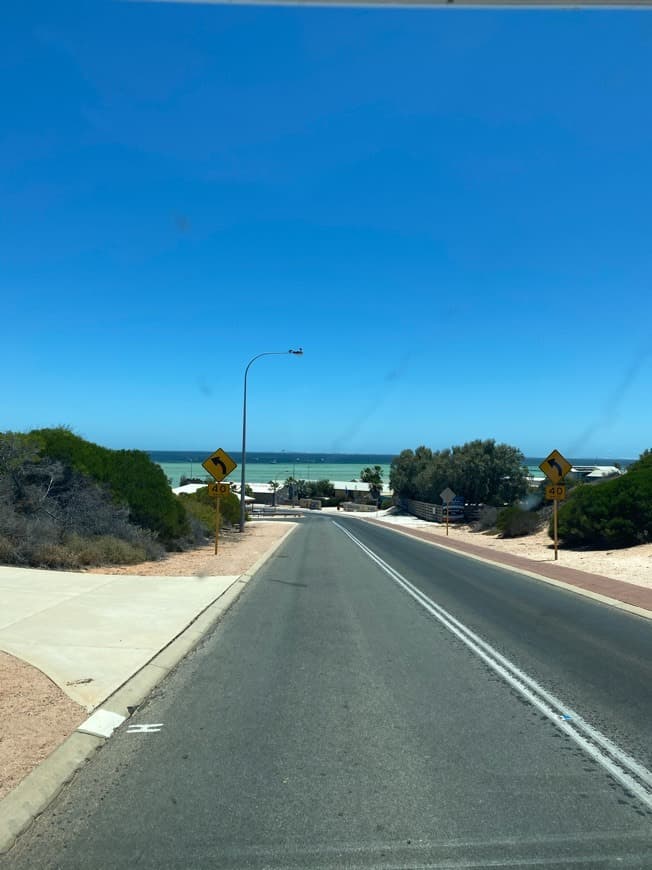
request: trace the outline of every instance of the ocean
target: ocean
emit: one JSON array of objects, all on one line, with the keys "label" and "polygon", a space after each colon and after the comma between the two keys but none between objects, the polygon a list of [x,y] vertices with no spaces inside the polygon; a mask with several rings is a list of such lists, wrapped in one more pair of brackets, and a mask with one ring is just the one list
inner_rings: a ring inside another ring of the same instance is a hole
[{"label": "ocean", "polygon": [[[361,470],[368,466],[380,465],[383,471],[383,480],[387,483],[393,454],[350,454],[263,452],[247,451],[246,476],[248,483],[266,483],[272,479],[282,483],[289,477],[306,480],[352,481],[359,478]],[[202,478],[209,477],[200,464],[212,451],[149,451],[150,458],[162,467],[172,486],[178,486],[181,476]],[[226,480],[237,482],[241,479],[239,466]],[[240,466],[241,451],[227,451]]]},{"label": "ocean", "polygon": [[[263,452],[252,451],[247,453],[246,477],[248,483],[266,483],[272,479],[282,483],[289,477],[313,481],[327,479],[333,481],[351,481],[359,478],[361,470],[368,466],[381,465],[384,482],[388,483],[391,462],[394,454],[350,454]],[[149,451],[150,458],[161,466],[172,486],[178,486],[181,476],[203,478],[209,477],[200,464],[212,451]],[[596,458],[575,458],[570,461],[577,465],[613,465],[616,461],[626,466],[633,460]],[[526,457],[525,462],[532,477],[544,477],[538,467],[545,457]],[[241,478],[239,467],[225,479],[236,482]],[[240,464],[241,455],[240,451],[226,451]]]}]

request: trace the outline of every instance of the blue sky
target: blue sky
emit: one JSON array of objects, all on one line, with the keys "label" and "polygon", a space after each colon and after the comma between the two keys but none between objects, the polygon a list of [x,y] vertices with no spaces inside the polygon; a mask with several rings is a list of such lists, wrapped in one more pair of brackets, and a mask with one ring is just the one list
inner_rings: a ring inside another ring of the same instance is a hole
[{"label": "blue sky", "polygon": [[392,452],[423,443],[436,448],[490,436],[538,456],[555,447],[570,455],[633,457],[652,444],[652,112],[652,12],[610,11],[305,9],[99,2],[26,2],[3,9],[0,31],[0,261],[2,394],[0,430],[62,424],[103,445],[149,449],[239,448],[243,366],[255,353],[304,346],[304,358],[272,357],[255,363],[249,378],[249,444],[253,449]]}]

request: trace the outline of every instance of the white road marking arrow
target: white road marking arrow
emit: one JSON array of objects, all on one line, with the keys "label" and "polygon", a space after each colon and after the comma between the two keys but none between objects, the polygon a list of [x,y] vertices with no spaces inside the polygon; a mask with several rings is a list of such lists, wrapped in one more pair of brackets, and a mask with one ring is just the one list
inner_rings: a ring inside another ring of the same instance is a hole
[{"label": "white road marking arrow", "polygon": [[160,731],[163,726],[163,723],[152,723],[150,724],[132,724],[127,727],[127,733],[154,733]]}]

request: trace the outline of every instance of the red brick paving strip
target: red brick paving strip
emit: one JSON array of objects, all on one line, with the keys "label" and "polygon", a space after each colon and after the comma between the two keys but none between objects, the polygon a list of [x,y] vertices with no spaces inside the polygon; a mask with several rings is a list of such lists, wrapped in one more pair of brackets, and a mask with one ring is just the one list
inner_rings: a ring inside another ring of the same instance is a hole
[{"label": "red brick paving strip", "polygon": [[[398,531],[419,539],[460,552],[479,556],[488,561],[523,570],[566,583],[571,586],[586,590],[643,609],[652,611],[652,589],[635,585],[597,574],[594,574],[557,564],[546,564],[513,554],[490,552],[484,547],[464,542],[443,539],[418,529],[410,529],[401,527]],[[364,520],[385,528],[393,528],[390,524],[372,519]]]}]

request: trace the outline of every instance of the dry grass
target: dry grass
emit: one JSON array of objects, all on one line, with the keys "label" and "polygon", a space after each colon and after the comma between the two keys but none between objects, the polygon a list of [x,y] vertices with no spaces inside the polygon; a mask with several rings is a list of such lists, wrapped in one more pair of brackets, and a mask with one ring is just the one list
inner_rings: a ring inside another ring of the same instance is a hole
[{"label": "dry grass", "polygon": [[89,569],[89,573],[105,574],[169,576],[220,576],[239,575],[250,569],[272,544],[285,534],[296,523],[267,520],[247,523],[244,534],[232,530],[220,532],[218,554],[214,556],[214,543],[181,553],[173,553],[158,561],[147,561],[135,564]]}]

